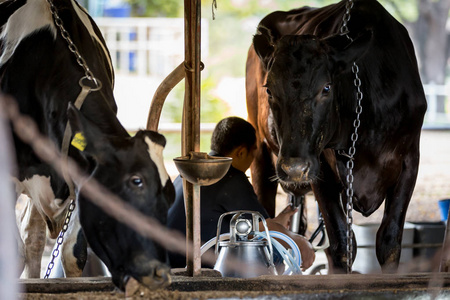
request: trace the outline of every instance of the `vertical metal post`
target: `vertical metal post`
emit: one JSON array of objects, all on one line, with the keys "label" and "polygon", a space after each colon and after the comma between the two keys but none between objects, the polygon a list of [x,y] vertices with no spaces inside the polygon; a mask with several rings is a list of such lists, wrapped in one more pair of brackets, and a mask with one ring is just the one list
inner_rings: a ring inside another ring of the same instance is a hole
[{"label": "vertical metal post", "polygon": [[[201,0],[184,0],[185,40],[185,94],[183,112],[182,137],[182,155],[187,155],[192,151],[199,152],[200,136],[200,73],[201,17]],[[184,180],[184,191],[186,207],[186,234],[187,242],[193,243],[193,253],[190,252],[189,246],[186,254],[187,260],[187,273],[191,276],[199,276],[201,272],[200,249],[200,194],[198,190],[194,193],[194,186],[190,183]]]}]

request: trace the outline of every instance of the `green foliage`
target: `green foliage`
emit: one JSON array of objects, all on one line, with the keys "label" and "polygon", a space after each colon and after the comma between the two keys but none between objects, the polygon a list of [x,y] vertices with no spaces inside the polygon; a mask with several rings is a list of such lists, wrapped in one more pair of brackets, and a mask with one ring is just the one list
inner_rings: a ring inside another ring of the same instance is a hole
[{"label": "green foliage", "polygon": [[[214,90],[218,83],[210,76],[202,79],[201,88],[201,102],[200,119],[202,123],[216,123],[226,116],[226,113],[228,109],[225,103],[214,95]],[[184,92],[185,86],[183,80],[181,83],[177,85],[169,96],[164,105],[164,108],[162,114],[162,119],[167,120],[167,122],[182,123],[182,116],[184,97]]]},{"label": "green foliage", "polygon": [[214,90],[217,85],[217,80],[211,76],[209,76],[202,80],[201,88],[202,92],[201,107],[200,115],[201,113],[201,122],[206,123],[216,123],[225,117],[228,110],[227,106],[221,99],[217,98],[214,94]]},{"label": "green foliage", "polygon": [[419,13],[418,7],[416,1],[406,0],[378,0],[398,21],[402,23],[407,22],[413,22],[417,20]]},{"label": "green foliage", "polygon": [[183,16],[183,8],[182,1],[178,0],[125,0],[131,5],[132,11],[132,17],[179,17]]},{"label": "green foliage", "polygon": [[[166,140],[166,146],[164,150],[164,158],[170,160],[176,157],[181,156],[181,132],[177,133],[173,132],[167,133],[169,132],[160,132],[165,136]],[[210,132],[202,132],[200,136],[200,152],[204,152],[209,153],[210,151],[211,135],[213,134]]]},{"label": "green foliage", "polygon": [[[217,0],[217,7],[216,16],[219,18],[225,15],[234,17],[240,19],[254,16],[258,16],[262,17],[270,12],[277,10],[288,10],[304,6],[321,6],[338,2],[331,0],[302,1],[296,0],[225,0]],[[212,0],[203,2],[203,11],[210,11]]]},{"label": "green foliage", "polygon": [[[320,7],[338,2],[338,0],[316,0],[312,1],[302,0],[217,0],[217,10],[214,10],[215,20],[212,19],[212,0],[203,0],[202,5],[202,18],[208,22],[209,34],[208,38],[202,37],[203,42],[208,39],[209,55],[201,58],[205,65],[205,69],[202,73],[201,94],[201,122],[215,123],[227,115],[228,109],[223,101],[214,96],[214,90],[223,76],[234,77],[244,77],[247,52],[259,21],[270,12],[277,10],[288,10],[304,6]],[[145,6],[146,16],[175,16],[182,17],[183,1],[177,0],[126,0],[136,7]],[[176,86],[166,101],[162,114],[162,121],[182,123],[182,109],[184,97],[184,82]],[[379,0],[399,21],[401,16],[395,15],[395,11],[400,9],[403,18],[413,19],[417,17],[417,9],[413,0]]]},{"label": "green foliage", "polygon": [[185,90],[184,80],[178,84],[171,92],[166,99],[163,107],[161,119],[166,122],[181,123],[182,121],[182,115],[184,96],[184,88]]}]

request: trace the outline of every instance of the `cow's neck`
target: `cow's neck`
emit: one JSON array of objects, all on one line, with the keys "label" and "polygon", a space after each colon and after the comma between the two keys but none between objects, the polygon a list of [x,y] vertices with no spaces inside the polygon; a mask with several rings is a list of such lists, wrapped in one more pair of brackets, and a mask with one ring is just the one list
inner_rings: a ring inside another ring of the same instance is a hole
[{"label": "cow's neck", "polygon": [[[62,156],[65,162],[66,167],[67,165],[67,161],[69,149],[69,145],[71,138],[72,134],[72,130],[69,121],[67,121],[66,127],[63,138],[61,149]],[[72,200],[76,199],[75,186],[68,172],[68,168],[62,168],[63,173],[63,177],[65,181],[69,188],[69,198]],[[91,92],[91,88],[88,86],[83,86],[77,98],[74,103],[74,106],[78,109],[80,109],[84,102],[87,96]]]}]

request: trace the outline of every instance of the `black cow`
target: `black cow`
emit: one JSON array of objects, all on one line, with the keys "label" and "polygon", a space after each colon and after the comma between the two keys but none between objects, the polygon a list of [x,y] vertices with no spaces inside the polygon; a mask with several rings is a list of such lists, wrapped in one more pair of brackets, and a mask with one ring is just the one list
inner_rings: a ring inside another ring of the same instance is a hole
[{"label": "black cow", "polygon": [[[266,196],[274,195],[277,182],[287,191],[298,197],[312,188],[324,218],[330,242],[329,255],[331,271],[338,272],[345,270],[347,262],[346,247],[346,219],[344,211],[346,201],[347,173],[346,167],[356,115],[357,99],[354,78],[351,68],[354,62],[358,64],[363,97],[353,173],[354,209],[368,217],[385,201],[385,214],[377,234],[376,249],[377,257],[385,272],[396,270],[400,257],[402,233],[407,208],[415,185],[419,161],[419,141],[426,103],[412,43],[405,28],[399,23],[375,0],[356,0],[350,14],[348,37],[339,34],[347,0],[321,8],[304,7],[286,12],[277,11],[268,15],[260,22],[248,55],[246,75],[247,101],[249,120],[257,129],[259,145],[255,161],[252,166],[253,185],[266,207],[273,207],[274,199]],[[277,156],[275,168],[272,163],[272,154]]]},{"label": "black cow", "polygon": [[[16,99],[21,113],[31,116],[37,124],[41,133],[61,147],[68,120],[73,132],[82,132],[87,145],[78,149],[70,145],[68,155],[96,180],[118,196],[146,215],[156,218],[162,223],[166,222],[168,208],[174,196],[173,186],[163,164],[162,152],[166,141],[162,135],[151,131],[140,131],[132,138],[116,118],[117,109],[113,95],[113,72],[110,57],[99,29],[84,9],[74,0],[54,1],[54,10],[61,20],[68,36],[92,73],[102,84],[101,90],[89,92],[79,112],[72,104],[81,92],[81,85],[92,85],[94,89],[100,85],[87,78],[80,81],[87,73],[79,63],[83,64],[81,59],[75,57],[54,21],[49,0],[13,0],[0,2],[0,82],[1,92]],[[123,288],[128,279],[132,277],[148,286],[161,284],[167,278],[169,270],[165,263],[167,258],[166,251],[159,245],[143,237],[105,213],[79,192],[80,187],[76,185],[77,205],[64,240],[61,253],[66,276],[80,276],[86,259],[86,241],[108,267],[117,286]],[[30,147],[14,135],[18,167],[15,179],[17,194],[26,194],[29,198],[20,216],[21,222],[20,231],[22,239],[19,246],[24,260],[26,277],[39,277],[41,256],[44,248],[46,226],[53,239],[60,232],[69,203],[69,188],[63,178],[34,154]]]}]

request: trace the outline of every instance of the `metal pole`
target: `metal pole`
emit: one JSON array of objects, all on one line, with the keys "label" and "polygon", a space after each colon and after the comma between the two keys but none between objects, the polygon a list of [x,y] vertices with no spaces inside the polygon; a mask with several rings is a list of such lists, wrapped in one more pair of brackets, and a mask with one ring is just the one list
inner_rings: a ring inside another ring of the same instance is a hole
[{"label": "metal pole", "polygon": [[146,129],[149,130],[158,131],[158,128],[162,109],[167,96],[170,92],[181,80],[185,78],[185,66],[184,61],[166,77],[156,90],[152,100],[148,116]]},{"label": "metal pole", "polygon": [[[184,0],[185,14],[184,18],[185,22],[185,95],[183,111],[182,138],[182,155],[187,155],[192,151],[199,152],[200,136],[200,50],[201,40],[200,36],[201,28],[201,0]],[[200,247],[200,213],[199,209],[200,205],[200,195],[198,191],[194,193],[194,186],[190,183],[184,180],[184,191],[186,207],[186,233],[187,243],[192,242],[193,246],[193,254],[188,246],[186,255],[187,259],[187,273],[191,276],[199,276],[201,272]]]}]

